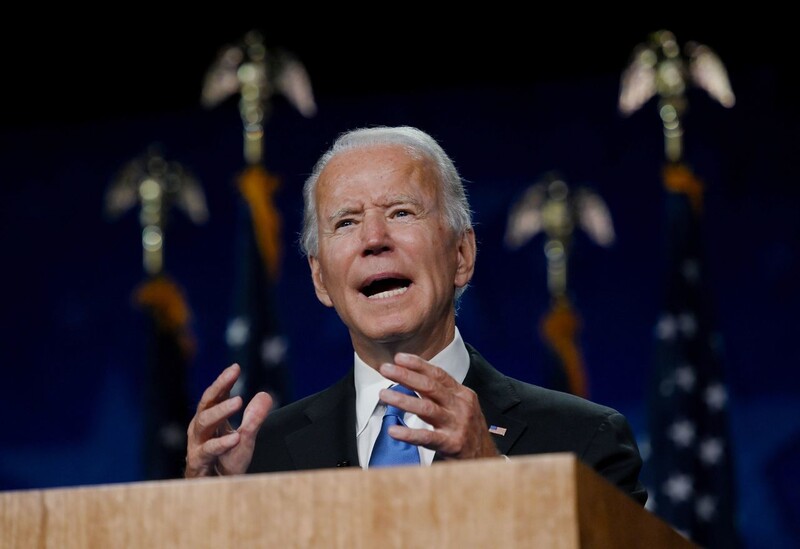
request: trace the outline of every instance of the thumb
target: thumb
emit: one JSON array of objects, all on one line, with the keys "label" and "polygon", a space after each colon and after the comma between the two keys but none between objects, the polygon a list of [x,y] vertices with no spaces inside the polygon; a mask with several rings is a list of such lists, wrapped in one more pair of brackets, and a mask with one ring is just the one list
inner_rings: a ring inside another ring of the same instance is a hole
[{"label": "thumb", "polygon": [[242,421],[238,430],[244,437],[251,438],[255,438],[255,436],[271,410],[273,403],[272,397],[267,392],[258,392],[248,404],[244,411]]}]

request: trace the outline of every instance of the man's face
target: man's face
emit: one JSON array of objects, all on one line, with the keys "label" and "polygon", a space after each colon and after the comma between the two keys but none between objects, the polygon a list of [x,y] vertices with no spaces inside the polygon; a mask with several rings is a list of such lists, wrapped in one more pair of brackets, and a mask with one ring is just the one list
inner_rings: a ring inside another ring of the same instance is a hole
[{"label": "man's face", "polygon": [[341,153],[331,160],[321,174],[316,191],[319,238],[318,256],[309,258],[316,294],[323,304],[334,307],[349,330],[356,350],[361,357],[375,343],[404,342],[404,350],[421,354],[428,350],[438,351],[452,339],[454,324],[454,288],[466,286],[473,273],[475,253],[474,233],[470,230],[464,235],[456,235],[445,221],[442,201],[430,160],[414,160],[401,146],[381,145]]}]

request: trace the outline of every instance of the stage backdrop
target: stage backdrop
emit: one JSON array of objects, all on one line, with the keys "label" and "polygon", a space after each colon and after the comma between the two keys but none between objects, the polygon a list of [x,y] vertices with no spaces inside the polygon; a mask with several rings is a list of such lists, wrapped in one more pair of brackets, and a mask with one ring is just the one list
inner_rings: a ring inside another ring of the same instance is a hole
[{"label": "stage backdrop", "polygon": [[[235,181],[243,168],[242,127],[235,100],[211,110],[198,106],[150,116],[118,117],[78,123],[13,127],[0,133],[0,234],[3,262],[0,409],[4,420],[0,448],[0,490],[139,481],[146,477],[141,455],[146,403],[149,324],[146,312],[135,304],[134,291],[144,280],[138,208],[112,221],[103,215],[105,193],[119,169],[157,143],[167,160],[177,162],[196,176],[206,196],[208,222],[195,225],[179,208],[171,212],[165,240],[165,269],[181,289],[191,314],[188,323],[195,344],[186,379],[190,405],[230,359],[226,331],[235,306],[241,202]],[[275,286],[274,312],[285,337],[279,350],[290,381],[290,400],[322,389],[345,373],[353,359],[347,333],[334,313],[315,300],[306,262],[295,245],[301,221],[301,185],[317,157],[340,132],[357,126],[411,124],[432,133],[452,156],[465,179],[474,210],[479,250],[475,278],[463,299],[457,320],[462,335],[504,373],[533,383],[550,383],[538,324],[549,306],[542,233],[515,251],[503,245],[508,213],[525,190],[552,169],[560,171],[568,185],[589,187],[606,201],[617,239],[606,248],[577,231],[569,266],[569,293],[581,321],[580,341],[591,399],[615,407],[629,417],[646,454],[652,435],[647,429],[648,387],[654,361],[656,327],[664,297],[665,192],[662,187],[663,137],[654,102],[626,119],[617,112],[618,74],[510,86],[474,86],[417,93],[318,97],[318,114],[308,119],[278,96],[265,128],[265,166],[281,183],[274,196],[282,228],[281,272]],[[780,93],[771,74],[733,74],[738,104],[726,110],[700,90],[689,91],[691,109],[685,120],[685,160],[706,186],[702,239],[725,376],[739,528],[748,547],[789,547],[800,536],[797,473],[800,427],[798,324],[800,265],[799,125],[796,101]]]}]

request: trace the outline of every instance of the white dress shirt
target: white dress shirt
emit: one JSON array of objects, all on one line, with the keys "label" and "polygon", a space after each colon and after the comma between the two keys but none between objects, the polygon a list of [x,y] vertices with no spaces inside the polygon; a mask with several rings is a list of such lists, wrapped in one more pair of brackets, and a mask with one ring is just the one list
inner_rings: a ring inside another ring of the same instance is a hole
[{"label": "white dress shirt", "polygon": [[[368,365],[354,352],[354,372],[356,395],[356,430],[359,461],[363,469],[368,468],[369,457],[380,430],[386,406],[379,399],[379,390],[389,387],[395,383],[385,378],[376,370]],[[433,358],[429,362],[443,369],[457,381],[462,384],[469,368],[469,354],[456,326],[453,341]],[[405,413],[404,422],[411,428],[433,428],[413,413]],[[435,451],[419,446],[421,463],[428,466],[432,463]]]}]

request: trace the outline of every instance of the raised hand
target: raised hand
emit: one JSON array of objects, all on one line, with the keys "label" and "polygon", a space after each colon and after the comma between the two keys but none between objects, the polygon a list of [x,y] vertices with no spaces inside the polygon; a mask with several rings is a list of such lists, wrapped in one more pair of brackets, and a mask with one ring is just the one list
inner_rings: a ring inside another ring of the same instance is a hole
[{"label": "raised hand", "polygon": [[394,364],[387,363],[380,366],[380,371],[386,378],[415,390],[422,398],[405,395],[395,391],[383,389],[380,394],[381,401],[415,414],[433,427],[433,430],[419,429],[398,426],[390,428],[390,433],[394,438],[431,449],[446,459],[466,459],[486,457],[496,457],[500,455],[490,434],[476,394],[473,390],[459,383],[442,369],[429,363],[414,354],[397,353]]},{"label": "raised hand", "polygon": [[197,407],[197,411],[188,426],[186,465],[184,476],[188,478],[208,476],[240,474],[246,472],[252,458],[256,436],[272,406],[272,398],[265,392],[257,393],[244,410],[242,421],[238,429],[233,429],[228,419],[242,407],[242,398],[238,396],[230,397],[230,391],[242,371],[238,364],[233,364],[224,370],[204,392]]}]

